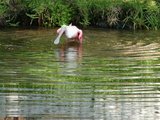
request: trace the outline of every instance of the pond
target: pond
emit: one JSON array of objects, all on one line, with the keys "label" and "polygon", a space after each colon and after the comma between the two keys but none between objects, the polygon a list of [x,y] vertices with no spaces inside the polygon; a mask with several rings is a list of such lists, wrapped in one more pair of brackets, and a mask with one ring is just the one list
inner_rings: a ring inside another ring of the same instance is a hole
[{"label": "pond", "polygon": [[82,45],[71,42],[66,42],[63,36],[59,45],[54,45],[53,40],[56,36],[56,29],[12,29],[10,30],[1,30],[0,33],[0,110],[0,120],[49,120],[59,119],[66,120],[78,120],[82,119],[95,120],[160,120],[160,37],[159,31],[123,31],[100,29],[88,29],[84,30],[84,41]]}]

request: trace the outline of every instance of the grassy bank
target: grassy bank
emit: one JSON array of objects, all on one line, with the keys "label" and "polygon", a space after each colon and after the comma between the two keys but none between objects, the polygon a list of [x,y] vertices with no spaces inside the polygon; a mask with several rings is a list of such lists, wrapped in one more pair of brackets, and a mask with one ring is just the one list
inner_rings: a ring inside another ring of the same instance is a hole
[{"label": "grassy bank", "polygon": [[67,24],[71,23],[85,27],[86,26],[95,26],[111,28],[126,29],[160,29],[160,0],[0,0],[0,26],[39,26],[50,27],[59,26],[63,24]]}]

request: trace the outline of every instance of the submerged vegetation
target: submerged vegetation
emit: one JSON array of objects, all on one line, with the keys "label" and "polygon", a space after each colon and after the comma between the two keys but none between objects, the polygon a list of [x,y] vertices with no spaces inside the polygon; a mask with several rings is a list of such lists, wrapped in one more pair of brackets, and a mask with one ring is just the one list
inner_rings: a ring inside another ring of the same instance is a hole
[{"label": "submerged vegetation", "polygon": [[158,0],[101,0],[0,0],[0,26],[41,26],[50,27],[59,26],[63,24],[67,24],[71,23],[83,26],[83,27],[88,26],[95,26],[112,28],[125,29],[160,29],[160,1]]}]

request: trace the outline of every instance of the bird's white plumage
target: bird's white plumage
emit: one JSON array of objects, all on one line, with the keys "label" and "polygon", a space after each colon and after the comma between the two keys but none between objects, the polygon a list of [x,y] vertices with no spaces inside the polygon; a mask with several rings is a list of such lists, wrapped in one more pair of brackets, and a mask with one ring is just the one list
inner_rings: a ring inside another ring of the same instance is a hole
[{"label": "bird's white plumage", "polygon": [[63,26],[57,30],[58,35],[59,34],[55,40],[54,39],[54,44],[59,44],[60,39],[63,33],[65,34],[67,38],[72,39],[78,39],[81,44],[82,42],[82,34],[83,36],[82,30],[78,29],[76,26],[72,26],[72,24],[68,25],[70,26],[65,25],[61,25]]},{"label": "bird's white plumage", "polygon": [[67,26],[65,32],[65,36],[66,34],[67,38],[72,38],[76,37],[79,30],[76,26]]}]

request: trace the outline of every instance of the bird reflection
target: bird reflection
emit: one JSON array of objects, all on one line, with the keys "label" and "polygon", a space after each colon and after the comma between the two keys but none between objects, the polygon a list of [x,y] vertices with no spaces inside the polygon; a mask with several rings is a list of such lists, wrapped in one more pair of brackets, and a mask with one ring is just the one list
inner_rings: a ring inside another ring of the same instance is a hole
[{"label": "bird reflection", "polygon": [[80,65],[82,58],[82,44],[76,43],[78,42],[71,41],[69,42],[68,42],[60,46],[61,47],[57,50],[56,51],[56,56],[58,59],[59,62],[60,60],[59,65],[60,70],[59,68],[59,70],[60,74],[73,75],[77,75],[78,73],[78,69],[80,66]]}]

